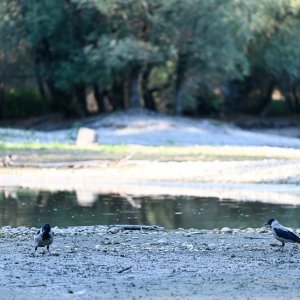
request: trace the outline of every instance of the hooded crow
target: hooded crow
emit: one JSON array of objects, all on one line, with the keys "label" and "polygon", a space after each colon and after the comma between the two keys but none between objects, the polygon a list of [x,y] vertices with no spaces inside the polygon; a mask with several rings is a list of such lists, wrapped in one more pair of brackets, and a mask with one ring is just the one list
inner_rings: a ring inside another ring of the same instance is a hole
[{"label": "hooded crow", "polygon": [[49,247],[53,242],[54,237],[54,233],[51,230],[51,228],[49,224],[44,224],[41,229],[40,228],[34,236],[35,251],[34,254],[36,253],[38,247],[45,247],[46,245],[49,254],[50,254]]},{"label": "hooded crow", "polygon": [[300,238],[292,232],[278,222],[277,220],[273,219],[269,219],[267,223],[264,225],[270,225],[272,229],[273,236],[282,243],[281,248],[280,246],[279,250],[283,250],[285,243],[289,242],[294,243],[300,243]]}]

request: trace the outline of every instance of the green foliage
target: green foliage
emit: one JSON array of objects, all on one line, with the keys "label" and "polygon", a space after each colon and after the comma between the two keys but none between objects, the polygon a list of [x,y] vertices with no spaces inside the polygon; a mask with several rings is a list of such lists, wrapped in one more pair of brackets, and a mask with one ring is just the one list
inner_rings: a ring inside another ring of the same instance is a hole
[{"label": "green foliage", "polygon": [[247,107],[255,113],[264,112],[271,102],[272,91],[279,89],[286,97],[290,94],[292,89],[300,83],[299,62],[300,55],[299,48],[300,44],[299,27],[300,2],[296,0],[285,1],[281,0],[274,1],[270,0],[266,0],[249,4],[250,20],[250,28],[252,33],[252,37],[248,45],[248,52],[247,56],[250,66],[250,72],[248,77],[240,83],[240,90],[244,90],[241,96],[242,107]]},{"label": "green foliage", "polygon": [[3,109],[2,116],[5,118],[23,118],[35,116],[39,116],[47,111],[47,107],[45,103],[37,92],[32,89],[19,87],[19,88],[12,89],[5,94],[4,97],[5,100],[3,104]]},{"label": "green foliage", "polygon": [[[87,114],[85,94],[86,89],[94,89],[98,104],[105,110],[105,104],[111,108],[130,107],[130,99],[138,98],[137,104],[153,109],[163,107],[170,111],[197,113],[221,112],[229,109],[262,112],[271,100],[272,89],[278,88],[291,103],[300,103],[299,87],[300,83],[300,4],[298,0],[269,0],[255,1],[233,0],[126,0],[73,0],[67,1],[29,0],[25,1],[3,0],[0,5],[0,83],[7,94],[8,86],[24,85],[23,80],[36,80],[42,98],[54,109],[65,113],[70,116],[77,115],[83,116]],[[20,111],[9,108],[10,112],[19,115],[28,115]],[[14,98],[10,97],[11,106],[15,108]],[[221,92],[217,97],[214,93],[215,89]]]},{"label": "green foliage", "polygon": [[293,112],[290,107],[286,101],[272,101],[272,102],[269,108],[268,107],[267,115],[270,116],[287,116],[293,113]]}]

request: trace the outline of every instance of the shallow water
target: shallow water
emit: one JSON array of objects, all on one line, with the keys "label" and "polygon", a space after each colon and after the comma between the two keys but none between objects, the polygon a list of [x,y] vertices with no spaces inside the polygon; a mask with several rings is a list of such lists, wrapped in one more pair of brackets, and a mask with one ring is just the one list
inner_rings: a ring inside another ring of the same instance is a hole
[{"label": "shallow water", "polygon": [[46,222],[59,227],[89,225],[131,224],[160,225],[170,229],[181,228],[209,229],[227,227],[236,228],[261,227],[269,217],[274,217],[290,227],[300,227],[300,205],[288,205],[270,204],[259,202],[240,202],[223,199],[179,196],[163,196],[143,197],[123,195],[101,194],[97,195],[86,193],[60,191],[54,192],[19,189],[17,190],[8,190],[0,192],[0,226],[9,225],[13,227],[22,226],[37,227]]}]

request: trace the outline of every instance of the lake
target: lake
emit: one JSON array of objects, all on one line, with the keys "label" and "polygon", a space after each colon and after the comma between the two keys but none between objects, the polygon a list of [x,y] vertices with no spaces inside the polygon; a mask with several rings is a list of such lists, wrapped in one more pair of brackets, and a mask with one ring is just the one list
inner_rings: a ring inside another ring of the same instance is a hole
[{"label": "lake", "polygon": [[183,228],[211,229],[225,227],[236,228],[261,227],[269,218],[274,217],[287,226],[300,228],[300,205],[293,205],[271,204],[260,202],[242,202],[213,198],[206,198],[202,197],[157,195],[153,196],[133,196],[114,194],[94,194],[63,191],[41,191],[26,189],[9,189],[0,192],[0,226],[9,225],[13,227],[21,226],[38,227],[44,223],[49,223],[53,226],[61,227],[87,225],[135,224],[150,225],[159,225],[170,229]]}]

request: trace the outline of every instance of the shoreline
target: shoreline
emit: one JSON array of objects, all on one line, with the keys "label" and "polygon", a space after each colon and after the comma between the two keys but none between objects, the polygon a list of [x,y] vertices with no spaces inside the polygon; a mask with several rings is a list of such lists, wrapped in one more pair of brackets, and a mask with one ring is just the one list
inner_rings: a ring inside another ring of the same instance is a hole
[{"label": "shoreline", "polygon": [[[69,234],[72,236],[79,234],[93,234],[106,235],[104,234],[113,235],[119,233],[126,233],[124,234],[133,233],[166,233],[181,232],[188,236],[191,236],[197,234],[240,234],[255,233],[259,234],[272,233],[266,226],[254,228],[251,227],[242,229],[238,228],[231,228],[227,227],[210,229],[197,229],[193,228],[187,229],[180,228],[174,229],[169,229],[162,227],[158,225],[146,225],[114,224],[110,225],[93,225],[83,226],[53,227],[52,229],[55,233],[55,235],[62,236]],[[25,236],[29,236],[34,234],[39,228],[35,227],[17,226],[19,227],[6,226],[2,226],[0,229],[0,238],[7,237],[11,237],[20,234]],[[141,226],[142,230],[136,229],[125,229],[128,227],[137,227]],[[300,228],[295,230],[296,232],[300,232]]]},{"label": "shoreline", "polygon": [[0,168],[0,190],[7,190],[19,188],[42,190],[60,190],[75,191],[79,194],[90,193],[90,198],[98,194],[147,195],[174,195],[224,198],[239,201],[259,201],[268,203],[289,204],[300,204],[300,177],[299,173],[300,165],[300,160],[274,160],[250,161],[174,162],[144,161],[130,161],[122,162],[116,165],[106,165],[98,167],[62,168],[22,168],[18,167]]},{"label": "shoreline", "polygon": [[[87,227],[81,227],[62,229],[57,228],[54,242],[50,249],[52,255],[44,254],[40,248],[35,258],[32,254],[33,250],[32,228],[6,228],[8,234],[0,237],[0,250],[2,255],[0,279],[1,283],[0,291],[2,299],[39,299],[43,294],[43,299],[140,299],[244,299],[248,298],[255,299],[297,299],[300,295],[300,288],[297,283],[300,276],[300,247],[288,244],[283,252],[276,251],[276,242],[269,231],[264,228],[250,228],[243,230],[224,228],[220,230],[207,230],[183,229],[160,231],[120,231],[113,233],[107,233],[107,226],[94,226],[94,229]],[[288,269],[290,276],[285,276]]]}]

